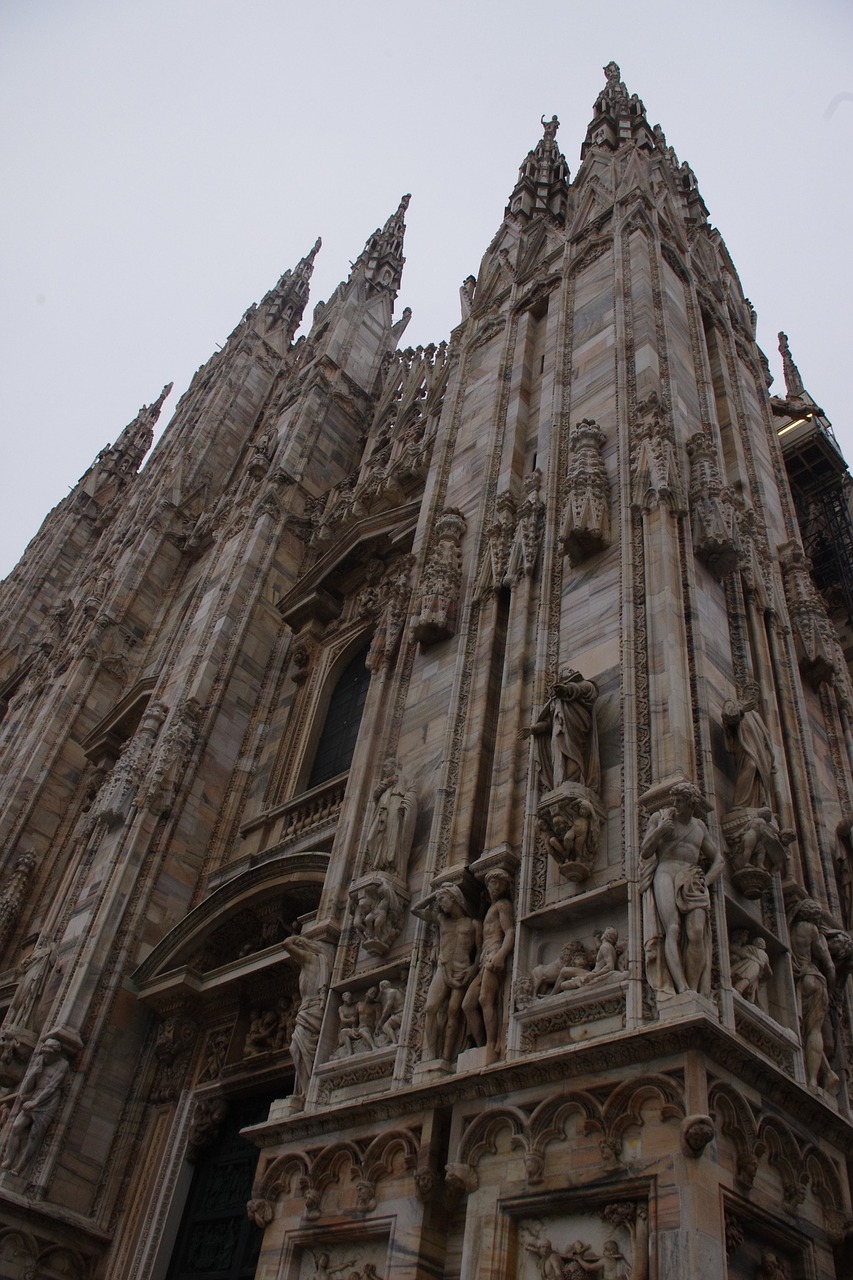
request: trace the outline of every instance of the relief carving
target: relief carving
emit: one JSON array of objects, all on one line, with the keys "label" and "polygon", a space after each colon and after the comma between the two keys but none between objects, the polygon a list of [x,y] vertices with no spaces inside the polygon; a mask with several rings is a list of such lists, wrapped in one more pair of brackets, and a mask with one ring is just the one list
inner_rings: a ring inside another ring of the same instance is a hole
[{"label": "relief carving", "polygon": [[375,873],[360,878],[350,889],[350,899],[353,911],[353,927],[361,942],[361,946],[368,954],[380,957],[386,954],[399,934],[403,924],[408,895],[401,892],[400,887],[385,874]]},{"label": "relief carving", "polygon": [[378,619],[365,664],[370,671],[390,669],[398,649],[403,632],[406,615],[412,588],[412,571],[415,563],[413,555],[406,555],[389,568],[379,585],[377,607]]},{"label": "relief carving", "polygon": [[824,606],[813,584],[804,552],[798,543],[790,542],[779,549],[786,599],[791,620],[798,662],[805,677],[815,689],[832,679],[835,668],[836,638]]},{"label": "relief carving", "polygon": [[669,410],[654,391],[636,406],[636,415],[632,434],[631,471],[634,478],[632,489],[632,505],[636,510],[649,512],[661,505],[674,514],[683,514],[686,509],[682,478],[677,458],[674,431],[669,419]]},{"label": "relief carving", "polygon": [[228,1113],[228,1105],[223,1098],[206,1098],[197,1101],[188,1133],[187,1142],[187,1159],[194,1163],[206,1148],[210,1146],[219,1135]]},{"label": "relief carving", "polygon": [[454,508],[447,508],[438,518],[436,526],[436,540],[421,577],[417,598],[413,606],[411,629],[413,638],[424,646],[449,638],[455,634],[462,577],[461,543],[466,527],[466,521],[462,512]]},{"label": "relief carving", "polygon": [[721,875],[724,867],[723,856],[713,843],[705,823],[698,815],[702,805],[701,793],[692,783],[680,782],[670,788],[670,805],[652,815],[641,848],[640,888],[642,893],[645,963],[647,980],[659,997],[692,990],[707,996],[711,989],[712,951],[709,886]]},{"label": "relief carving", "polygon": [[71,1069],[63,1047],[57,1038],[48,1037],[33,1057],[24,1077],[11,1113],[11,1123],[7,1134],[1,1168],[19,1176],[27,1171],[37,1156],[50,1125],[61,1103],[63,1087]]},{"label": "relief carving", "polygon": [[341,1059],[398,1043],[403,1009],[403,991],[385,978],[376,986],[371,986],[359,1000],[351,990],[343,991],[338,1011],[339,1025],[337,1044],[331,1055],[331,1059]]},{"label": "relief carving", "polygon": [[576,424],[568,445],[571,457],[566,481],[568,496],[560,537],[564,552],[572,565],[577,565],[589,556],[610,545],[610,489],[601,453],[605,438],[604,433],[591,418]]},{"label": "relief carving", "polygon": [[617,928],[610,926],[595,934],[596,949],[589,953],[581,940],[575,940],[564,947],[558,959],[548,964],[535,966],[531,972],[533,998],[574,990],[609,979],[616,974],[624,971],[624,967],[627,963],[627,940],[619,940]]},{"label": "relief carving", "polygon": [[27,885],[37,865],[36,855],[32,850],[21,852],[16,858],[13,869],[0,895],[0,954],[4,951],[14,931],[27,895]]},{"label": "relief carving", "polygon": [[540,495],[541,473],[539,469],[535,469],[524,478],[525,496],[518,510],[514,539],[508,555],[506,578],[509,582],[516,582],[526,576],[531,578],[535,572],[545,521],[545,505]]},{"label": "relief carving", "polygon": [[722,483],[712,441],[703,430],[691,436],[686,445],[691,465],[690,506],[694,553],[718,579],[737,569],[741,550],[737,529],[736,513],[731,493]]}]

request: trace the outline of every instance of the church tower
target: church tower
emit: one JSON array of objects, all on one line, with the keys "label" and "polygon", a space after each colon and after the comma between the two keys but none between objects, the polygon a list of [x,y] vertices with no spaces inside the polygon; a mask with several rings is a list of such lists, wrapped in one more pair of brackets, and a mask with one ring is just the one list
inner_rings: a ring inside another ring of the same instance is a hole
[{"label": "church tower", "polygon": [[199,370],[142,470],[167,387],[58,505],[3,588],[0,946],[0,1071],[5,1119],[0,1175],[0,1273],[119,1280],[554,1280],[591,1275],[608,1280],[840,1280],[850,1272],[853,1057],[853,687],[844,653],[853,596],[840,546],[853,546],[846,466],[784,343],[787,395],[772,398],[754,314],[692,174],[609,63],[572,179],[551,118],[525,160],[481,267],[461,285],[461,322],[440,346],[400,348],[410,311],[394,318],[403,267],[407,194],[297,340],[319,239]]}]

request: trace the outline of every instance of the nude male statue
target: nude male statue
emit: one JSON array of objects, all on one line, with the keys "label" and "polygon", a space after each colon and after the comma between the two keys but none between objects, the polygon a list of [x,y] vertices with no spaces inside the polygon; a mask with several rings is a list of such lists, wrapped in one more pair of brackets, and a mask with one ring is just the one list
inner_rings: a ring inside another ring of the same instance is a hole
[{"label": "nude male statue", "polygon": [[470,1034],[479,1047],[485,1046],[492,1055],[496,1054],[501,1012],[501,983],[507,960],[514,946],[515,930],[513,906],[510,897],[512,878],[507,872],[496,868],[485,875],[485,882],[490,902],[482,927],[482,944],[479,957],[479,971],[471,983],[465,995],[462,1006]]},{"label": "nude male statue", "polygon": [[[701,796],[694,784],[683,782],[673,785],[670,794],[671,806],[653,814],[641,848],[640,886],[644,897],[644,922],[647,965],[663,938],[663,957],[668,975],[661,974],[657,989],[666,990],[670,985],[679,993],[690,989],[709,996],[711,975],[710,896],[707,888],[724,872],[723,856],[712,840],[704,822],[694,815]],[[711,864],[703,871],[703,860]]]},{"label": "nude male statue", "polygon": [[481,934],[480,922],[470,917],[463,893],[457,885],[445,884],[411,907],[412,912],[421,918],[437,924],[439,929],[438,960],[428,993],[425,1012],[424,1059],[439,1058],[449,1061],[454,1057],[458,1046],[462,1005],[465,994],[476,973]]}]

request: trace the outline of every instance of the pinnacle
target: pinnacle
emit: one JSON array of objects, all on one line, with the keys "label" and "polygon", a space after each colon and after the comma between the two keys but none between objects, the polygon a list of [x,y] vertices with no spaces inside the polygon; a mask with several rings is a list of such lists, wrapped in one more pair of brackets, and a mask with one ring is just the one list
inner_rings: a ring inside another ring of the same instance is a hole
[{"label": "pinnacle", "polygon": [[646,117],[644,104],[637,94],[629,94],[627,88],[621,77],[621,69],[615,61],[611,61],[603,68],[606,82],[604,89],[599,93],[593,108],[593,114],[581,152],[582,160],[591,148],[604,148],[615,151],[626,142],[632,141],[652,149],[654,142]]},{"label": "pinnacle", "polygon": [[555,114],[548,122],[542,115],[543,136],[521,164],[516,184],[510,197],[506,215],[520,215],[528,218],[538,213],[548,214],[561,225],[565,221],[568,187],[569,170],[555,139],[559,124],[558,118]]}]

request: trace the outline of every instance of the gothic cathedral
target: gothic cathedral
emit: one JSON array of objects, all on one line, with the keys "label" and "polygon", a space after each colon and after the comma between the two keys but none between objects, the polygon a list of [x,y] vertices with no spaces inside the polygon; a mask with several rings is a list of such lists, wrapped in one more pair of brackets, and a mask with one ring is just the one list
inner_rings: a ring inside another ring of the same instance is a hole
[{"label": "gothic cathedral", "polygon": [[696,183],[610,63],[572,182],[552,118],[522,165],[497,234],[460,292],[461,319],[445,343],[404,347],[409,312],[393,313],[403,267],[406,195],[297,340],[318,243],[244,318],[196,376],[144,467],[165,392],[108,445],[49,517],[0,591],[0,814],[3,858],[0,879],[0,1276],[117,1280],[834,1280],[853,1275],[849,1158],[853,1151],[853,701],[853,539],[847,470],[824,413],[807,392],[782,334],[786,394],[772,396],[754,314]]}]

